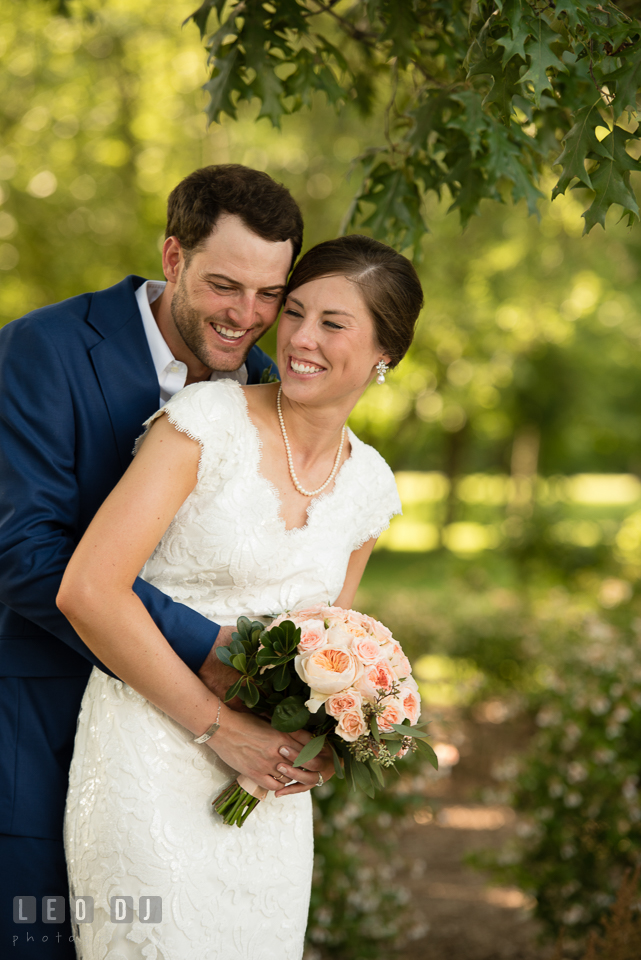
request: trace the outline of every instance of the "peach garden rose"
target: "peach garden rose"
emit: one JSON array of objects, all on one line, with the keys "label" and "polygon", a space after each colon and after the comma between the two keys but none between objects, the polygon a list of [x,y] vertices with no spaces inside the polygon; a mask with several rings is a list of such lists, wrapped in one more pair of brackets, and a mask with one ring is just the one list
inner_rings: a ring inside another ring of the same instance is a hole
[{"label": "peach garden rose", "polygon": [[374,700],[378,697],[378,690],[390,690],[397,679],[392,669],[387,660],[381,659],[373,665],[366,668],[356,685],[358,690],[367,698]]},{"label": "peach garden rose", "polygon": [[336,728],[336,733],[343,739],[349,742],[353,742],[366,733],[367,729],[367,725],[362,713],[357,707],[342,714],[339,719]]},{"label": "peach garden rose", "polygon": [[327,631],[322,620],[318,619],[307,619],[297,624],[301,630],[301,638],[297,649],[301,653],[317,649],[323,646],[327,643]]},{"label": "peach garden rose", "polygon": [[329,697],[325,702],[325,707],[326,711],[330,716],[337,717],[344,713],[361,707],[362,701],[362,696],[357,690],[349,689],[341,693]]}]

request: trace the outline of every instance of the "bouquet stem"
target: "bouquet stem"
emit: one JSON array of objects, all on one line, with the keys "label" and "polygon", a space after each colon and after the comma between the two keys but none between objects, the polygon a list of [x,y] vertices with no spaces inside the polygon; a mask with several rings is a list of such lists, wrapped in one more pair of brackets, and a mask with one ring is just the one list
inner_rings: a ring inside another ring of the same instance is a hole
[{"label": "bouquet stem", "polygon": [[248,778],[242,777],[243,781],[247,781],[245,785],[253,787],[254,792],[250,792],[243,787],[238,780],[234,781],[223,790],[213,802],[214,809],[223,818],[223,822],[227,825],[235,825],[241,828],[249,815],[266,795],[267,791],[248,781]]}]

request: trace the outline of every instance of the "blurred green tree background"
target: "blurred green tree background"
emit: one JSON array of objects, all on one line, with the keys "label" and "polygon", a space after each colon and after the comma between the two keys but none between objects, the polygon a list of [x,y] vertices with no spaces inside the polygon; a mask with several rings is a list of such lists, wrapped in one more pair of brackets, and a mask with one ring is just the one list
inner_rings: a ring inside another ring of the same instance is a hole
[{"label": "blurred green tree background", "polygon": [[[115,282],[128,272],[157,277],[166,196],[178,179],[202,163],[239,161],[268,171],[287,185],[302,205],[306,222],[306,246],[336,234],[355,186],[348,178],[351,159],[373,141],[385,121],[380,112],[366,120],[347,110],[337,116],[320,93],[309,111],[283,118],[281,130],[273,129],[267,119],[256,120],[257,104],[241,104],[237,123],[222,115],[220,124],[208,128],[204,112],[205,55],[193,24],[179,29],[194,4],[113,0],[67,19],[41,0],[6,0],[0,13],[1,100],[0,111],[0,322],[6,322],[36,306]],[[423,238],[420,270],[426,292],[426,306],[411,355],[383,389],[369,391],[353,420],[366,440],[373,440],[397,470],[440,470],[451,477],[472,472],[519,472],[519,451],[532,461],[526,469],[546,475],[594,471],[636,472],[640,467],[636,413],[641,399],[641,288],[638,277],[639,234],[617,223],[611,210],[606,234],[598,229],[578,242],[582,229],[580,192],[540,202],[541,222],[528,215],[524,201],[504,207],[484,200],[481,212],[462,233],[457,218],[434,200],[427,216],[432,232]]]}]

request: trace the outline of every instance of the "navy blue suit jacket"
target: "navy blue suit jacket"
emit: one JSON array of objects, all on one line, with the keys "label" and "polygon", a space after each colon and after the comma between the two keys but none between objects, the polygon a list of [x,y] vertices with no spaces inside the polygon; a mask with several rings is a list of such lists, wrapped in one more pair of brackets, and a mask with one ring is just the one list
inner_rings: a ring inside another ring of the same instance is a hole
[{"label": "navy blue suit jacket", "polygon": [[[29,691],[6,679],[0,701],[0,833],[59,839],[79,698],[93,663],[101,666],[56,607],[55,600],[67,561],[96,511],[130,463],[133,444],[142,431],[142,424],[159,406],[159,386],[134,292],[144,279],[131,276],[110,289],[83,295],[34,311],[0,330],[0,678],[42,678],[30,682]],[[218,626],[139,579],[133,587],[175,652],[197,672],[218,635]],[[247,358],[249,382],[257,382],[273,361],[256,346]],[[59,682],[46,684],[45,678],[58,678]]]}]

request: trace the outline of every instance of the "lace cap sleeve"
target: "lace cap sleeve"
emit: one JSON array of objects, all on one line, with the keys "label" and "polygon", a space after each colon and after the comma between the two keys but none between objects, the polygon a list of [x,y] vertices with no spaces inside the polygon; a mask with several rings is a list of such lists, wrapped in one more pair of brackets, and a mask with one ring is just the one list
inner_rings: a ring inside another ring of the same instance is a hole
[{"label": "lace cap sleeve", "polygon": [[238,395],[241,388],[238,383],[231,381],[223,381],[211,382],[207,381],[191,384],[176,394],[144,423],[145,431],[135,442],[133,453],[137,453],[153,422],[165,414],[175,428],[200,444],[202,450],[199,465],[199,480],[210,469],[216,466],[224,455],[226,445],[233,434],[233,423],[242,399]]},{"label": "lace cap sleeve", "polygon": [[388,527],[392,518],[396,515],[402,513],[402,507],[393,472],[380,454],[372,447],[355,438],[356,443],[360,449],[359,460],[362,466],[359,472],[364,489],[362,495],[363,508],[362,521],[359,525],[357,542],[353,549],[358,548],[371,539],[379,537]]}]

